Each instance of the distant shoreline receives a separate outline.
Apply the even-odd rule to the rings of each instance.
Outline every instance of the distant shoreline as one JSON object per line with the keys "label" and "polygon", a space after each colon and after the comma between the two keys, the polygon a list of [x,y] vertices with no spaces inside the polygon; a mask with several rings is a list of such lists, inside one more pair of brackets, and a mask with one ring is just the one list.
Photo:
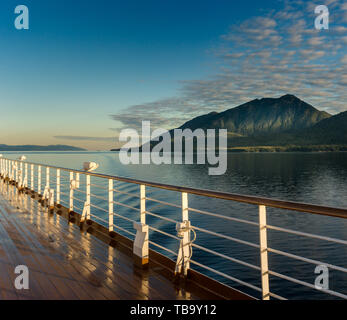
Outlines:
{"label": "distant shoreline", "polygon": [[20,152],[41,151],[86,151],[88,150],[82,148],[66,145],[49,145],[45,146],[37,145],[12,145],[0,144],[0,152]]}
{"label": "distant shoreline", "polygon": [[[233,147],[227,148],[227,152],[258,153],[262,153],[291,152],[347,152],[347,145],[313,145],[303,146],[290,145],[286,146],[259,146]],[[110,152],[118,152],[122,149],[118,148],[116,149],[111,149]],[[142,152],[140,149],[138,152]],[[193,152],[196,153],[196,151]]]}
{"label": "distant shoreline", "polygon": [[240,147],[236,147],[228,148],[228,152],[347,152],[347,146],[341,145],[317,145],[299,146],[291,145],[289,146],[258,146]]}

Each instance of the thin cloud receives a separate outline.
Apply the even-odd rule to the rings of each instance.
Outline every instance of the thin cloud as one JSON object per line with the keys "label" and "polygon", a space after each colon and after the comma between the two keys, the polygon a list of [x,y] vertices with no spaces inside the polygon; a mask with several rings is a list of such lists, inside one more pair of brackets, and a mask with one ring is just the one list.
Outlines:
{"label": "thin cloud", "polygon": [[64,135],[60,135],[58,136],[54,136],[54,138],[59,139],[65,140],[80,141],[110,141],[114,142],[116,138],[117,137],[101,137],[83,136],[74,136]]}
{"label": "thin cloud", "polygon": [[220,60],[220,72],[205,79],[183,81],[179,96],[128,107],[123,112],[110,116],[124,127],[139,128],[142,120],[151,120],[154,127],[176,127],[192,117],[212,111],[222,111],[253,99],[269,96],[275,97],[288,93],[295,94],[320,109],[335,113],[346,110],[347,94],[346,90],[347,68],[346,48],[347,44],[347,29],[345,25],[347,14],[346,4],[341,0],[329,0],[324,2],[329,6],[330,16],[329,30],[315,30],[314,25],[315,16],[314,9],[317,3],[309,1],[291,0],[283,2],[283,8],[246,20],[239,24],[230,26],[229,32],[221,36],[220,48],[215,52]]}

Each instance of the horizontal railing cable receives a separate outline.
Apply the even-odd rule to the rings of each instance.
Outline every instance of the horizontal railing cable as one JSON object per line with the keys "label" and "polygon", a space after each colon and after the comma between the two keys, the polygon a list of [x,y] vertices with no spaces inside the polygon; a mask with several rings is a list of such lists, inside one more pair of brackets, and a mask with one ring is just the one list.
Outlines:
{"label": "horizontal railing cable", "polygon": [[152,241],[149,241],[149,244],[151,244],[157,247],[170,253],[176,256],[177,256],[177,253],[173,251],[158,244]]}
{"label": "horizontal railing cable", "polygon": [[293,278],[271,270],[269,270],[269,274],[277,277],[294,283],[299,284],[303,286],[311,288],[327,294],[339,297],[343,299],[347,299],[347,295],[341,294],[343,293],[336,292],[332,290],[321,288],[322,289],[317,289],[316,286],[304,281]]}
{"label": "horizontal railing cable", "polygon": [[226,216],[202,210],[192,208],[188,207],[189,211],[211,216],[223,219],[247,224],[257,226],[259,226],[259,223],[254,222],[242,219]]}
{"label": "horizontal railing cable", "polygon": [[150,226],[149,225],[149,229],[157,232],[172,238],[180,241],[180,237],[179,239],[178,237],[168,233],[160,230],[154,227]]}
{"label": "horizontal railing cable", "polygon": [[342,244],[347,245],[347,241],[345,240],[338,239],[324,236],[307,233],[293,230],[279,227],[270,225],[267,225],[266,228],[269,229],[273,230],[280,231],[287,233],[293,234],[306,237],[318,239],[332,242]]}
{"label": "horizontal railing cable", "polygon": [[176,224],[177,223],[179,222],[170,218],[164,217],[160,215],[154,213],[150,211],[145,211],[146,214],[156,217],[163,220],[171,222]]}
{"label": "horizontal railing cable", "polygon": [[214,236],[222,238],[236,242],[247,245],[252,247],[259,248],[259,245],[243,240],[238,239],[233,237],[221,234],[211,231],[201,228],[194,226],[192,226],[193,229],[209,234],[214,235]]}
{"label": "horizontal railing cable", "polygon": [[249,263],[245,262],[235,258],[230,257],[215,251],[199,245],[193,243],[192,246],[199,249],[204,251],[215,255],[223,258],[230,261],[243,265],[256,270],[260,270],[262,269],[258,266],[253,265]]}
{"label": "horizontal railing cable", "polygon": [[88,172],[80,170],[65,168],[64,167],[52,166],[31,162],[16,160],[16,162],[36,165],[45,168],[47,167],[64,171],[77,173],[102,178],[115,180],[125,182],[172,191],[183,192],[190,194],[240,202],[277,208],[308,213],[330,216],[345,218],[347,218],[347,209],[341,208],[336,208],[296,202],[260,197],[244,195],[201,189],[179,186],[158,183],[135,179],[109,175],[92,172]]}
{"label": "horizontal railing cable", "polygon": [[160,200],[148,197],[147,197],[144,199],[151,201],[160,203],[164,205],[173,206],[171,207],[180,208],[181,210],[182,206],[174,204]]}
{"label": "horizontal railing cable", "polygon": [[269,247],[267,250],[270,252],[298,260],[313,264],[318,265],[324,265],[332,269],[346,273],[347,273],[347,268],[341,267],[335,265],[320,261],[312,259],[307,258],[293,254],[289,253],[279,250],[274,249]]}
{"label": "horizontal railing cable", "polygon": [[[293,282],[312,289],[317,289],[314,285],[268,269],[268,253],[275,254],[316,265],[323,265],[333,270],[347,273],[347,268],[298,255],[269,247],[267,243],[267,231],[271,230],[308,238],[321,240],[343,245],[347,245],[347,240],[339,239],[266,224],[266,207],[288,210],[295,212],[302,212],[340,218],[347,218],[347,208],[338,208],[238,194],[171,185],[86,171],[65,168],[23,161],[0,158],[1,172],[6,174],[19,185],[30,188],[49,199],[56,197],[58,203],[62,203],[68,208],[85,214],[93,220],[101,221],[111,232],[114,228],[137,238],[137,233],[132,232],[117,223],[118,218],[130,223],[139,232],[149,233],[158,239],[155,232],[180,242],[180,247],[176,252],[155,241],[147,238],[146,243],[165,251],[177,257],[176,267],[180,264],[179,251],[188,245],[190,254],[183,259],[188,259],[191,264],[222,277],[262,293],[263,299],[273,298],[281,300],[287,299],[270,291],[266,282],[269,275]],[[188,195],[193,195],[199,197],[206,197],[259,206],[259,222],[233,217],[188,206]],[[256,265],[217,251],[210,247],[208,241],[203,245],[195,243],[197,230],[211,237],[216,237],[256,248],[260,251],[260,266]],[[195,220],[194,225],[191,225],[190,215],[196,213],[225,221],[245,224],[257,227],[260,235],[259,244],[233,237],[210,226],[206,228],[198,225],[200,220]],[[193,247],[196,256],[201,257],[202,251],[220,259],[238,264],[242,266],[259,272],[262,282],[262,288],[232,276],[222,271],[225,267],[223,262],[221,270],[217,270],[201,262],[192,259]],[[162,190],[178,192],[182,198],[179,204],[157,199],[157,190]],[[156,225],[158,221],[146,217],[154,217],[175,224],[177,233],[173,234],[162,230],[169,224],[163,223]],[[347,300],[347,296],[343,293],[323,289],[319,291]],[[175,208],[180,217],[176,220],[171,208]],[[120,207],[130,209],[125,211],[129,217],[117,212],[123,213]],[[84,208],[80,208],[74,201],[84,204]],[[136,215],[129,210],[137,210],[136,219],[130,219]],[[74,191],[82,195],[83,199],[75,196]],[[194,240],[189,239],[191,230],[194,234]],[[21,163],[31,165],[21,169]],[[169,217],[165,214],[165,209],[170,213]],[[119,199],[130,204],[117,201]],[[157,210],[164,213],[153,212]],[[169,248],[173,242],[168,243]],[[207,238],[203,235],[202,239]]]}
{"label": "horizontal railing cable", "polygon": [[224,277],[237,283],[253,289],[261,293],[262,289],[258,287],[241,280],[214,269],[200,263],[196,261],[191,259],[190,262],[202,268],[207,270]]}

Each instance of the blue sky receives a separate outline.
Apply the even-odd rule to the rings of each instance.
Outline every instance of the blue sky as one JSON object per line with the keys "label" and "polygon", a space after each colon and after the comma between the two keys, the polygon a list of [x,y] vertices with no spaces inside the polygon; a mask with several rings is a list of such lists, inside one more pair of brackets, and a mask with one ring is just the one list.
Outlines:
{"label": "blue sky", "polygon": [[[324,0],[330,9],[332,22],[329,33],[318,32],[313,28],[314,14],[308,1],[231,1],[162,1],[108,1],[104,0],[74,1],[51,0],[19,1],[8,0],[0,2],[0,104],[3,122],[0,131],[0,143],[15,144],[68,144],[94,149],[108,149],[116,145],[116,135],[120,128],[136,126],[140,119],[153,121],[155,126],[169,127],[181,124],[185,119],[214,110],[220,111],[257,97],[293,93],[322,109],[335,113],[344,110],[345,95],[342,90],[347,81],[345,77],[347,22],[343,0]],[[20,4],[28,6],[30,21],[29,31],[14,29],[14,8]],[[272,70],[270,66],[285,59],[281,69]],[[331,73],[339,71],[341,78],[331,81]],[[304,37],[298,42],[293,38],[301,33]],[[323,71],[325,80],[320,80]],[[322,71],[322,65],[329,70]]]}

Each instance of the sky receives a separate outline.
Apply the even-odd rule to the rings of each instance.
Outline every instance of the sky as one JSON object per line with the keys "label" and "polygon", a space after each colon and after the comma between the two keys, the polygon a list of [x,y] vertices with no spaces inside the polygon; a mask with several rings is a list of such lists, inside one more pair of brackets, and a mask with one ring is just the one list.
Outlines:
{"label": "sky", "polygon": [[[323,0],[316,2],[297,0],[245,0],[239,1],[205,0],[149,0],[145,1],[69,0],[8,0],[0,2],[0,109],[1,113],[0,144],[67,144],[93,150],[107,150],[119,145],[117,137],[122,128],[139,128],[142,120],[150,120],[153,127],[173,128],[196,116],[213,111],[222,111],[256,98],[275,97],[290,93],[322,110],[335,114],[346,110],[347,60],[347,3],[341,0]],[[314,26],[316,15],[314,11],[317,4],[327,5],[329,12],[329,30],[316,30]],[[26,5],[29,10],[29,30],[17,30],[14,25],[16,5]]]}

